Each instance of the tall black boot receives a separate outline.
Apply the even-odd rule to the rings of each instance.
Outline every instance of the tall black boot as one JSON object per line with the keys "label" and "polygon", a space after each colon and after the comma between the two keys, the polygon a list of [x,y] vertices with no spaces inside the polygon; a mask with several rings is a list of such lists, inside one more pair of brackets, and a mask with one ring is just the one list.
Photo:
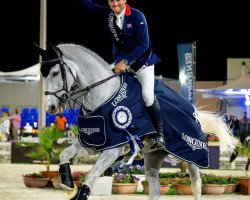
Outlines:
{"label": "tall black boot", "polygon": [[63,163],[65,164],[60,164],[59,167],[59,171],[61,175],[61,183],[71,188],[75,188],[74,187],[73,181],[71,173],[70,164],[68,163]]}
{"label": "tall black boot", "polygon": [[165,149],[165,141],[163,129],[163,124],[162,115],[159,103],[156,97],[154,98],[154,102],[151,106],[147,107],[146,108],[154,126],[157,132],[156,135],[156,143],[151,148],[161,147]]}

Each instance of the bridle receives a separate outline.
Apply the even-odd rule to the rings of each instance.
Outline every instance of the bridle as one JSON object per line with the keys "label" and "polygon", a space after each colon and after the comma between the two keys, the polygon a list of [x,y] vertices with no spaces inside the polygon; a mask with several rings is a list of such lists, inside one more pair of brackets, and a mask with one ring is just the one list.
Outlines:
{"label": "bridle", "polygon": [[[118,76],[117,74],[112,75],[102,80],[92,84],[78,91],[75,90],[79,87],[76,84],[75,86],[76,78],[71,69],[63,60],[62,56],[61,54],[58,58],[45,61],[42,61],[41,66],[41,67],[44,65],[52,65],[59,64],[63,83],[63,88],[53,92],[49,91],[45,91],[44,94],[47,95],[52,95],[58,98],[61,104],[66,104],[69,98],[75,101],[77,101],[71,98],[71,97],[77,94],[82,93],[81,97],[82,96],[85,95],[89,92],[94,88],[111,79]],[[66,66],[69,70],[71,74],[74,79],[74,82],[69,91],[68,89],[68,85],[66,76],[66,72],[65,68]],[[63,91],[65,91],[64,92],[60,98],[58,95],[58,93]],[[81,102],[80,106],[81,105],[84,109],[84,107]]]}
{"label": "bridle", "polygon": [[[48,65],[53,65],[58,64],[60,65],[60,69],[63,83],[63,88],[53,92],[49,91],[45,91],[44,94],[47,95],[53,95],[59,99],[60,103],[65,104],[67,101],[69,97],[70,91],[71,91],[75,89],[71,87],[71,88],[72,89],[68,90],[68,85],[66,75],[66,71],[64,66],[66,66],[69,70],[71,74],[74,79],[74,83],[76,79],[72,72],[72,71],[68,65],[63,61],[62,57],[60,57],[55,59],[44,61],[42,61],[41,66]],[[65,93],[64,92],[60,98],[58,95],[58,93],[64,91]],[[74,86],[74,84],[72,85]]]}

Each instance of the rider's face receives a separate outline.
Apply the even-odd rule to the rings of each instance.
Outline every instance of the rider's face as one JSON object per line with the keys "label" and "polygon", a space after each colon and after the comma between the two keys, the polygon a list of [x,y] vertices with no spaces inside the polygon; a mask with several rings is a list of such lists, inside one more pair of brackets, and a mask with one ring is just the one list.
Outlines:
{"label": "rider's face", "polygon": [[125,7],[127,1],[125,0],[108,0],[108,4],[111,10],[116,14],[120,14],[123,10]]}

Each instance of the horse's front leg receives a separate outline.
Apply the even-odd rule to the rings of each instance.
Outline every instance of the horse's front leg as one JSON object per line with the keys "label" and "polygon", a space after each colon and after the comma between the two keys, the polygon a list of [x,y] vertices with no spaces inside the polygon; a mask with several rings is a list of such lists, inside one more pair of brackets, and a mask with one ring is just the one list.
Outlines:
{"label": "horse's front leg", "polygon": [[78,191],[77,186],[76,187],[73,183],[70,166],[70,159],[74,157],[77,154],[81,154],[82,157],[94,154],[96,154],[96,150],[95,152],[94,150],[89,148],[85,148],[81,146],[78,139],[76,139],[72,145],[66,148],[61,152],[60,157],[59,171],[61,175],[61,184],[62,188],[66,191],[66,198],[69,199],[74,199]]}
{"label": "horse's front leg", "polygon": [[159,177],[159,171],[162,163],[164,159],[167,154],[165,151],[155,151],[148,153],[144,153],[144,157],[145,169],[146,179],[148,180],[149,186],[149,192],[150,200],[158,200],[159,196],[160,196]]}
{"label": "horse's front leg", "polygon": [[193,193],[195,197],[195,200],[200,200],[201,198],[201,179],[199,171],[199,169],[196,165],[189,163],[186,162],[186,163],[188,170],[191,180],[191,184]]}
{"label": "horse's front leg", "polygon": [[87,200],[94,183],[99,176],[104,173],[105,170],[113,164],[118,157],[123,155],[124,151],[124,145],[123,147],[113,148],[115,149],[104,150],[99,157],[97,161],[89,172],[85,178],[83,185],[77,196],[76,200]]}

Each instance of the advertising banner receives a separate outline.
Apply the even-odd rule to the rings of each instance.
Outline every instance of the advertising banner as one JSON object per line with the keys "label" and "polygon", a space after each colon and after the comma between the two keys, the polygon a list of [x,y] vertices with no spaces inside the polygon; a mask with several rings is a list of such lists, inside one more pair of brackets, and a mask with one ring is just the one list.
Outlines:
{"label": "advertising banner", "polygon": [[177,47],[178,53],[179,73],[179,78],[181,85],[181,92],[180,92],[183,97],[188,99],[191,103],[195,104],[195,91],[196,71],[196,43],[194,42],[192,43],[178,44]]}

